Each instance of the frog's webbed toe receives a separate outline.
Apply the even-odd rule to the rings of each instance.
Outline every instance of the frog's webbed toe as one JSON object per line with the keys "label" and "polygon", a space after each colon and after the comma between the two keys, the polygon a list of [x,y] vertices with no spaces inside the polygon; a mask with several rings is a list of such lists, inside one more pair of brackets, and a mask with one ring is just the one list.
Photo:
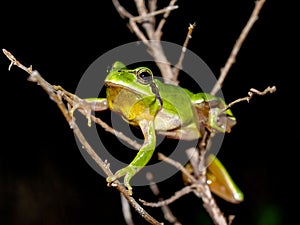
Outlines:
{"label": "frog's webbed toe", "polygon": [[133,176],[138,172],[138,168],[134,166],[130,165],[126,166],[128,167],[124,167],[124,168],[119,170],[112,176],[107,177],[106,181],[109,183],[111,183],[118,179],[119,178],[123,176],[124,176],[124,184],[125,186],[128,190],[129,195],[132,195],[132,188],[130,184],[130,181]]}

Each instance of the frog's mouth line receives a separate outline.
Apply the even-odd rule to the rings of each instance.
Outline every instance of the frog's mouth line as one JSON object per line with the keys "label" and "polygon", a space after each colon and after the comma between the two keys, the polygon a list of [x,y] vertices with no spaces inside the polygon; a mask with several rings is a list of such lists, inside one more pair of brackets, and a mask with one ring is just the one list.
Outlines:
{"label": "frog's mouth line", "polygon": [[[107,81],[106,80],[105,85],[108,89],[109,87],[118,88],[125,89],[127,91],[133,92],[133,93],[141,95],[141,94],[144,95],[149,95],[149,93],[147,92],[138,91],[128,87],[124,85],[114,83]],[[151,93],[153,94],[152,91]],[[150,85],[149,86],[150,88]]]}

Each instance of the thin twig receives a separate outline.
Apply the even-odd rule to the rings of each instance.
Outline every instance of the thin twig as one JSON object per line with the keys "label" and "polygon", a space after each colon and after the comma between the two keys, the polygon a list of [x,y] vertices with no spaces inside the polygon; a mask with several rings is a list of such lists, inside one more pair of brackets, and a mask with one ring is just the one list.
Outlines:
{"label": "thin twig", "polygon": [[132,17],[129,19],[135,22],[139,22],[139,23],[148,18],[149,17],[153,17],[160,14],[171,11],[172,10],[174,10],[178,8],[178,6],[170,6],[166,7],[166,8],[151,12],[141,16]]}
{"label": "thin twig", "polygon": [[204,207],[207,211],[216,225],[228,225],[226,219],[217,204],[213,197],[209,187],[206,181],[206,169],[204,165],[205,164],[204,153],[206,152],[207,142],[210,139],[208,134],[202,139],[204,140],[199,142],[198,147],[200,150],[199,160],[201,172],[201,176],[197,177],[197,179],[190,174],[180,163],[173,160],[167,157],[160,153],[159,153],[159,158],[172,165],[180,170],[187,176],[190,181],[191,185],[187,186],[179,191],[176,192],[173,196],[166,200],[155,203],[148,203],[142,200],[143,204],[144,204],[154,207],[159,207],[165,204],[169,204],[192,191],[196,196],[202,199]]}
{"label": "thin twig", "polygon": [[116,130],[110,126],[98,117],[92,116],[93,121],[98,124],[107,131],[111,133],[117,137],[121,139],[133,147],[137,150],[139,150],[141,148],[141,144],[137,143],[136,141],[131,139],[125,135],[121,132]]}
{"label": "thin twig", "polygon": [[175,192],[175,194],[169,198],[168,199],[157,202],[147,202],[144,200],[140,199],[139,201],[143,203],[143,205],[147,206],[156,207],[161,207],[165,205],[168,205],[172,203],[177,200],[183,196],[188,194],[194,191],[195,188],[192,186],[186,186],[179,191]]}
{"label": "thin twig", "polygon": [[[155,26],[154,21],[155,21],[153,12],[148,13],[147,9],[145,5],[145,1],[141,0],[135,0],[135,2],[139,16],[135,17],[131,14],[120,4],[118,0],[113,0],[115,6],[118,12],[122,18],[129,18],[129,26],[130,30],[134,32],[138,39],[142,41],[147,47],[148,52],[153,58],[160,71],[165,83],[170,83],[176,85],[178,84],[178,81],[173,79],[173,74],[171,66],[164,52],[164,50],[160,41],[161,37],[161,30],[164,23],[162,20],[157,29],[155,31]],[[170,13],[170,11],[176,8],[173,4],[177,1],[172,0],[169,5],[164,11],[158,11],[160,12],[164,12],[163,18],[166,19]],[[152,23],[141,23],[141,27],[143,28],[143,32],[137,24],[136,20],[131,18],[138,18],[138,20],[146,20],[154,22]],[[157,8],[155,6],[151,5],[151,9]],[[151,4],[155,4],[154,0]]]}
{"label": "thin twig", "polygon": [[187,176],[187,178],[194,182],[196,182],[195,178],[191,175],[189,171],[187,171],[187,169],[180,163],[171,159],[172,158],[167,157],[163,154],[162,153],[158,153],[158,159],[161,160],[162,160],[168,163],[173,166],[179,170],[186,176]]}
{"label": "thin twig", "polygon": [[135,17],[130,13],[122,6],[118,0],[112,0],[113,3],[117,11],[121,17],[122,18],[128,18],[129,20],[129,27],[131,31],[135,33],[139,40],[141,40],[148,48],[149,46],[149,42],[145,35],[143,33],[138,26],[135,21],[129,19]]}
{"label": "thin twig", "polygon": [[114,135],[127,143],[133,147],[137,150],[141,149],[141,145],[134,140],[131,139],[125,135],[121,132],[116,130],[110,126],[98,117],[96,117],[93,115],[91,115],[91,110],[88,106],[88,104],[86,105],[87,109],[86,109],[84,104],[83,106],[84,100],[73,94],[65,90],[59,86],[55,86],[55,90],[58,90],[62,92],[61,94],[64,98],[72,107],[70,110],[72,111],[72,115],[75,108],[74,105],[76,105],[79,107],[76,107],[81,114],[85,116],[88,120],[88,124],[90,124],[90,120],[92,120],[99,125],[106,131]]}
{"label": "thin twig", "polygon": [[157,10],[157,0],[148,0],[148,7],[150,12],[153,12]]}
{"label": "thin twig", "polygon": [[[148,13],[148,11],[146,7],[145,2],[144,0],[134,0],[139,16],[143,17],[147,15]],[[154,38],[153,36],[154,32],[154,28],[155,24],[147,23],[141,23],[141,25],[146,33],[149,40],[153,40]],[[149,19],[151,18],[147,17],[143,20],[145,21],[149,21]],[[130,19],[130,23],[136,21],[131,21]]]}
{"label": "thin twig", "polygon": [[192,33],[196,25],[196,23],[192,23],[194,24],[190,24],[188,28],[188,32],[186,36],[186,38],[182,47],[182,49],[181,54],[177,63],[173,68],[173,70],[174,80],[178,80],[178,76],[180,71],[182,68],[183,61],[186,51],[189,41],[192,37]]}
{"label": "thin twig", "polygon": [[14,65],[20,68],[30,74],[32,74],[33,70],[32,71],[32,66],[28,67],[28,68],[22,65],[10,52],[5,49],[3,49],[2,48],[3,52],[11,62],[8,68],[9,72],[10,71],[12,66]]}
{"label": "thin twig", "polygon": [[122,18],[130,18],[134,16],[126,10],[119,2],[118,0],[112,0],[113,3],[117,11],[121,17]]}
{"label": "thin twig", "polygon": [[[164,25],[166,22],[167,18],[170,14],[171,11],[166,11],[159,23],[156,29],[154,34],[157,39],[161,39],[160,38],[162,34],[162,29]],[[171,0],[169,4],[169,7],[174,6],[177,0]]]}
{"label": "thin twig", "polygon": [[[161,208],[163,212],[164,218],[170,223],[176,225],[181,225],[181,224],[178,220],[174,215],[171,210],[168,206],[169,205],[165,204],[161,206]],[[164,200],[162,197],[159,197],[160,193],[159,189],[157,185],[153,180],[153,174],[149,172],[146,174],[146,178],[149,180],[150,186],[149,184],[151,191],[152,189],[153,194],[158,197],[159,201],[160,202]],[[146,203],[144,200],[143,203]]]}
{"label": "thin twig", "polygon": [[220,90],[227,75],[230,69],[235,62],[236,61],[236,57],[241,47],[249,32],[258,18],[258,15],[262,8],[265,2],[265,0],[258,0],[255,2],[255,6],[249,19],[242,31],[234,46],[228,59],[225,65],[221,70],[221,73],[218,79],[218,80],[211,91],[211,94],[214,95]]}
{"label": "thin twig", "polygon": [[228,225],[225,217],[218,206],[212,194],[209,186],[206,179],[206,154],[208,149],[209,141],[211,141],[212,135],[207,131],[205,131],[203,137],[198,143],[197,147],[198,151],[194,151],[191,153],[192,149],[187,152],[189,155],[193,154],[193,162],[192,164],[194,172],[194,175],[198,174],[196,178],[196,183],[194,180],[190,180],[191,184],[197,185],[198,188],[194,189],[193,191],[196,196],[202,199],[204,207],[216,225]]}
{"label": "thin twig", "polygon": [[11,65],[15,65],[20,68],[26,72],[30,75],[28,79],[29,81],[37,83],[40,86],[45,90],[52,100],[56,103],[59,108],[72,129],[73,129],[73,131],[79,139],[84,148],[94,160],[100,168],[104,171],[106,175],[110,176],[114,175],[112,173],[103,161],[92,148],[86,140],[78,127],[76,123],[69,114],[68,110],[67,109],[63,103],[61,99],[61,95],[57,93],[53,86],[41,77],[41,76],[36,70],[32,71],[32,67],[31,66],[27,68],[27,67],[23,66],[11,53],[4,49],[3,50],[4,54],[6,55],[11,62],[9,69],[11,68]]}
{"label": "thin twig", "polygon": [[200,153],[199,158],[199,172],[203,175],[199,177],[198,181],[199,181],[199,179],[203,189],[200,195],[203,201],[203,205],[216,225],[226,225],[228,224],[225,217],[218,206],[211,192],[209,185],[207,184],[206,175],[206,155],[208,143],[211,139],[211,135],[207,130],[199,143],[197,147],[200,151],[198,152]]}
{"label": "thin twig", "polygon": [[221,110],[220,114],[224,112],[228,109],[232,107],[235,104],[240,102],[245,101],[249,102],[255,93],[256,94],[261,96],[264,95],[268,93],[274,93],[276,91],[276,87],[274,86],[270,87],[270,86],[268,87],[263,91],[262,92],[257,90],[253,88],[250,89],[248,93],[248,96],[241,98],[238,99],[229,103],[225,108]]}

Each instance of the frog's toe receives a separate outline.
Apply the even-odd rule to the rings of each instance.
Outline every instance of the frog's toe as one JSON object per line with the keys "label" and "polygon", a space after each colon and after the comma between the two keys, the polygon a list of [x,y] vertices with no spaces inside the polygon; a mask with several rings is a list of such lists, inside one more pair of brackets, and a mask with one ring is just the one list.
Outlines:
{"label": "frog's toe", "polygon": [[106,178],[107,183],[109,183],[109,184],[113,182],[118,178],[116,177],[113,175],[114,176],[110,176]]}
{"label": "frog's toe", "polygon": [[132,188],[129,182],[130,182],[131,177],[132,179],[132,175],[129,174],[129,173],[127,173],[124,178],[124,184],[128,191],[128,193],[131,197],[132,193]]}
{"label": "frog's toe", "polygon": [[125,186],[128,190],[129,195],[132,195],[132,188],[130,184],[130,181],[131,179],[136,173],[138,171],[136,167],[130,165],[124,168],[119,170],[112,176],[107,177],[106,180],[109,184],[113,182],[117,179],[123,176],[124,176],[124,184]]}

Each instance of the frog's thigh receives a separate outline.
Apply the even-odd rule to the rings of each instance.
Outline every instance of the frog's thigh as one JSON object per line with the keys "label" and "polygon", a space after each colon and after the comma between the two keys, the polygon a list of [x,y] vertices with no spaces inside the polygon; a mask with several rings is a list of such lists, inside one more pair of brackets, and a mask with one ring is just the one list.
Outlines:
{"label": "frog's thigh", "polygon": [[157,131],[159,135],[160,134],[166,136],[169,138],[184,140],[194,140],[200,138],[201,134],[200,133],[196,127],[190,126],[192,127],[185,127],[171,131]]}

